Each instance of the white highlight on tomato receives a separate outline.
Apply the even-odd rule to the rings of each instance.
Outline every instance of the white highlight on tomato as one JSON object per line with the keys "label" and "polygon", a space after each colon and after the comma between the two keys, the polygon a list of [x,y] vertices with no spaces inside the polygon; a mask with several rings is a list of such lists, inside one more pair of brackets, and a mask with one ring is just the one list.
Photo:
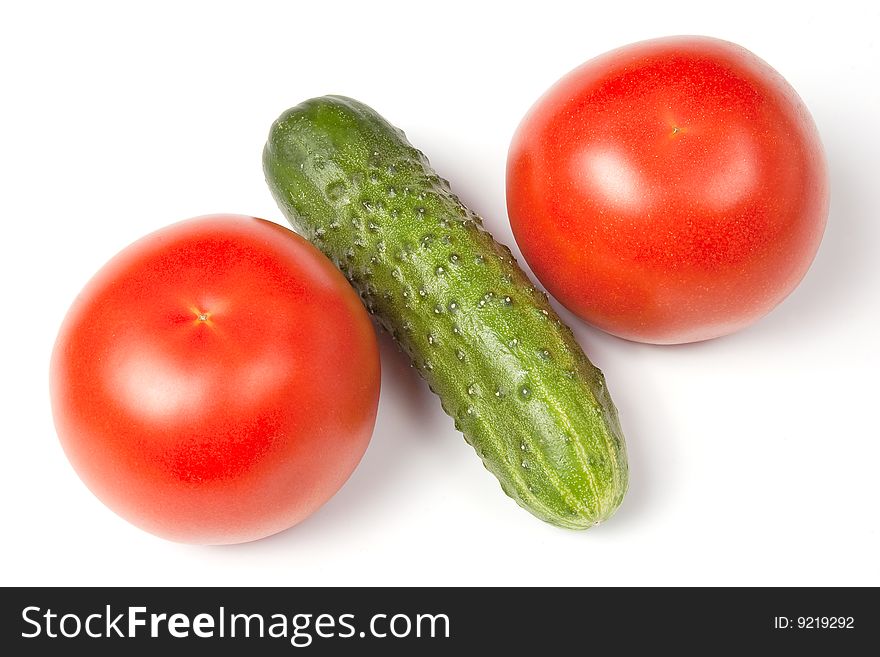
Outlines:
{"label": "white highlight on tomato", "polygon": [[694,194],[695,203],[711,209],[721,211],[732,208],[749,198],[753,193],[760,173],[757,169],[759,160],[748,135],[743,131],[728,137],[731,151],[727,152],[723,149],[718,149],[717,156],[707,163],[707,169],[714,174],[706,184],[706,188]]}
{"label": "white highlight on tomato", "polygon": [[581,183],[596,195],[600,196],[609,207],[631,210],[636,209],[642,205],[646,186],[639,172],[632,167],[624,155],[610,149],[604,148],[600,150],[588,150],[583,155],[581,166],[582,174],[579,178]]}
{"label": "white highlight on tomato", "polygon": [[121,405],[146,419],[155,420],[172,417],[191,408],[194,412],[208,402],[207,393],[210,388],[208,373],[201,373],[187,369],[163,357],[161,352],[151,350],[148,345],[143,343],[136,346],[127,345],[125,356],[117,359],[111,367],[114,373],[111,379],[116,382],[113,393]]}

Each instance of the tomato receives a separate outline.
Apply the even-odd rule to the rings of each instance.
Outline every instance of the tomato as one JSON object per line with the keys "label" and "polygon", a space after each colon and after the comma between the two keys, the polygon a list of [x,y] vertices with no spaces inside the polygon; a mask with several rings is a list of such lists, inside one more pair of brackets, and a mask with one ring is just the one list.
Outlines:
{"label": "tomato", "polygon": [[374,328],[358,298],[341,273],[309,242],[279,225],[251,217],[219,215],[187,220],[150,234],[121,251],[90,280],[68,312],[57,339],[51,363],[51,388],[54,417],[61,443],[76,472],[97,497],[118,514],[147,531],[175,541],[211,544],[246,542],[286,529],[310,515],[341,487],[361,459],[373,431],[378,401],[380,367]]}
{"label": "tomato", "polygon": [[767,313],[794,289],[812,263],[826,224],[829,196],[824,156],[815,125],[798,95],[774,69],[745,49],[731,43],[705,37],[674,37],[632,44],[592,59],[562,78],[530,110],[512,138],[507,165],[507,205],[515,238],[535,275],[560,302],[583,319],[622,338],[653,343],[683,343],[716,337],[741,329]]}

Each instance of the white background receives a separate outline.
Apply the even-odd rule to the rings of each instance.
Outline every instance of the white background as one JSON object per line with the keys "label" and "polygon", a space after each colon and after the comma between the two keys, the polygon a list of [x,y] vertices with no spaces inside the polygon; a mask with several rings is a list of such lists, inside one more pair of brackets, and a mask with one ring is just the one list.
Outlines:
{"label": "white background", "polygon": [[[878,426],[878,286],[880,282],[879,5],[853,2],[669,2],[389,3],[373,2],[249,3],[4,3],[0,16],[0,202],[2,210],[2,463],[3,547],[0,553],[0,584],[425,585],[880,585],[880,430]],[[504,210],[504,166],[508,142],[521,116],[543,90],[568,70],[603,51],[640,39],[679,33],[712,35],[738,42],[768,61],[792,83],[811,109],[827,149],[833,200],[828,228],[815,264],[797,291],[765,320],[737,335],[691,346],[659,347],[629,343],[593,330],[564,313],[591,358],[605,371],[628,439],[632,487],[620,511],[610,522],[583,534],[540,523],[505,496],[411,369],[384,336],[382,396],[374,439],[360,467],[337,496],[300,527],[243,547],[203,547],[172,544],[137,530],[103,507],[76,478],[56,440],[48,404],[48,360],[59,322],[79,289],[110,256],[134,240],[173,221],[211,212],[235,212],[283,220],[264,184],[259,157],[270,123],[286,108],[312,96],[338,92],[364,100],[402,128],[502,242],[514,246]]]}

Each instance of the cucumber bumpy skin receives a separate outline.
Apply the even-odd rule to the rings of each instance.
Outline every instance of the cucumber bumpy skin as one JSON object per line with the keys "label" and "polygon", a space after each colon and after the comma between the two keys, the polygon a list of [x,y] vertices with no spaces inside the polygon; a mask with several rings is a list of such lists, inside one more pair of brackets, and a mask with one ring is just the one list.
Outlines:
{"label": "cucumber bumpy skin", "polygon": [[610,517],[625,496],[628,474],[625,447],[617,415],[600,370],[590,363],[568,328],[520,268],[510,252],[481,228],[482,219],[465,207],[406,137],[369,107],[346,97],[329,96],[308,100],[282,114],[273,125],[263,155],[264,173],[275,199],[294,228],[316,244],[347,276],[369,310],[402,347],[461,431],[509,496],[536,516],[557,526],[586,529]]}

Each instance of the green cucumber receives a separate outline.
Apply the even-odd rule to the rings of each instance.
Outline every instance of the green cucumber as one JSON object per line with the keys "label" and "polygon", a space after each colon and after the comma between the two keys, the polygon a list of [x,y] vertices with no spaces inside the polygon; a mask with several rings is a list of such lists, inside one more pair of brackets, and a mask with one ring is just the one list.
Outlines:
{"label": "green cucumber", "polygon": [[283,113],[273,125],[263,155],[264,174],[278,204],[296,230],[314,242],[347,276],[367,307],[404,350],[466,438],[509,496],[537,517],[565,528],[586,529],[610,517],[624,498],[628,476],[625,447],[615,407],[609,395],[601,372],[587,359],[570,330],[518,266],[510,251],[481,228],[481,218],[466,208],[403,134],[366,105],[345,97],[329,96],[309,100]]}

